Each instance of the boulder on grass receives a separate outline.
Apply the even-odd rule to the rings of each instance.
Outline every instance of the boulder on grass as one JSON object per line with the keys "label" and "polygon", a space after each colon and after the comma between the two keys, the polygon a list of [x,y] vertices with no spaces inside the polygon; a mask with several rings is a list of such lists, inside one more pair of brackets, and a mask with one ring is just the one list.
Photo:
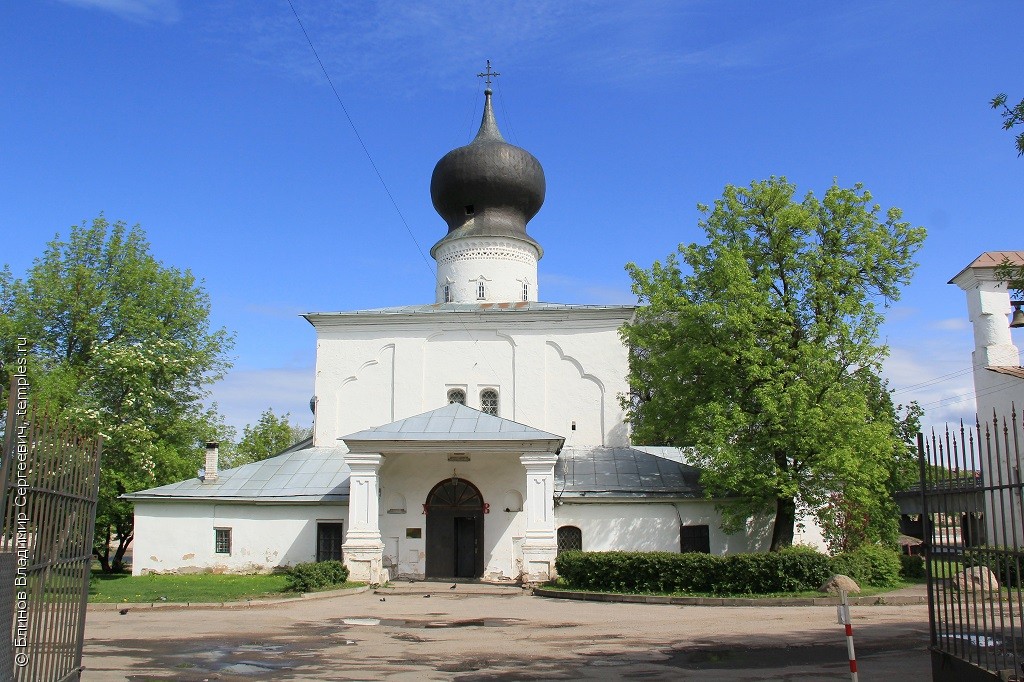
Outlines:
{"label": "boulder on grass", "polygon": [[845,575],[840,574],[836,574],[823,584],[819,591],[836,594],[842,591],[849,593],[859,593],[861,590],[858,584],[851,578]]}
{"label": "boulder on grass", "polygon": [[986,566],[973,566],[966,569],[956,575],[953,580],[953,587],[960,591],[983,591],[994,592],[999,590],[1000,586],[995,574]]}

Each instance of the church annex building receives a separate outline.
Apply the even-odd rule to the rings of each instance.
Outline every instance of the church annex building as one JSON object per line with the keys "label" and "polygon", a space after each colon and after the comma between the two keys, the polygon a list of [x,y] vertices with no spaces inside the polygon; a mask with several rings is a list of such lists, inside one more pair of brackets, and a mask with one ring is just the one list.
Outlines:
{"label": "church annex building", "polygon": [[[317,333],[314,437],[271,459],[219,472],[215,449],[208,450],[205,476],[124,496],[135,504],[134,573],[205,570],[235,572],[264,571],[311,560],[344,559],[353,579],[377,583],[396,578],[474,578],[495,581],[543,581],[554,576],[554,560],[560,549],[737,552],[766,550],[773,519],[752,519],[743,533],[724,534],[713,500],[705,499],[696,471],[677,448],[632,446],[619,396],[627,393],[628,352],[617,331],[633,314],[633,306],[540,303],[537,273],[543,249],[525,230],[546,196],[544,172],[533,154],[505,142],[495,121],[488,87],[481,126],[473,142],[446,154],[436,166],[429,186],[434,207],[448,225],[448,233],[430,249],[438,269],[433,304],[304,315]],[[820,546],[820,532],[809,522],[798,528],[796,541]]]}

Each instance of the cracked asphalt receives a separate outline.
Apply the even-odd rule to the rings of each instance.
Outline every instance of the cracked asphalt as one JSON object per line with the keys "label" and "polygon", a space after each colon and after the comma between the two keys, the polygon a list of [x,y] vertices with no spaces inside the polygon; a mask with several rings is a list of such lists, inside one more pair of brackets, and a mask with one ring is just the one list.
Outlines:
{"label": "cracked asphalt", "polygon": [[[86,621],[85,681],[128,680],[226,681],[245,680],[460,680],[466,682],[493,680],[848,680],[848,665],[843,627],[836,623],[836,607],[716,607],[624,604],[545,599],[513,588],[478,594],[425,583],[408,592],[387,590],[328,598],[234,608],[153,609],[131,606],[125,616],[114,609],[90,610]],[[854,633],[861,680],[930,680],[927,606],[853,606]]]}

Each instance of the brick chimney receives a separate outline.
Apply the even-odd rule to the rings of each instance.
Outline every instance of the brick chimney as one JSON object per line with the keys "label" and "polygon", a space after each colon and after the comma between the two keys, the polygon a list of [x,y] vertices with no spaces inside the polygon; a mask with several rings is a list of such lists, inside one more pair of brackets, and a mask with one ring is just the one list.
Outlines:
{"label": "brick chimney", "polygon": [[204,482],[208,483],[217,482],[219,473],[219,443],[215,441],[206,442],[205,461],[205,469]]}

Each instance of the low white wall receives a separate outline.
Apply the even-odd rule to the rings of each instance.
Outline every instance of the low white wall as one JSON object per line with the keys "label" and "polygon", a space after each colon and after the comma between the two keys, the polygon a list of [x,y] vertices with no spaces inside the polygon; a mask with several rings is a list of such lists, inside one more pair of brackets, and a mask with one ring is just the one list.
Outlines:
{"label": "low white wall", "polygon": [[[216,572],[269,572],[275,568],[315,560],[317,521],[347,523],[347,507],[341,504],[303,505],[272,505],[213,503],[190,501],[137,501],[135,511],[135,533],[132,568],[133,575],[155,572],[211,571]],[[231,528],[231,553],[215,553],[215,528]]]}
{"label": "low white wall", "polygon": [[[585,500],[562,501],[555,509],[556,526],[576,526],[582,531],[583,551],[680,551],[680,527],[684,525],[709,525],[710,553],[718,554],[768,551],[770,544],[773,518],[769,517],[751,519],[744,532],[728,534],[721,529],[721,516],[712,501],[616,502]],[[812,517],[801,519],[802,529],[798,528],[794,543],[808,545],[825,552],[819,528]]]}

